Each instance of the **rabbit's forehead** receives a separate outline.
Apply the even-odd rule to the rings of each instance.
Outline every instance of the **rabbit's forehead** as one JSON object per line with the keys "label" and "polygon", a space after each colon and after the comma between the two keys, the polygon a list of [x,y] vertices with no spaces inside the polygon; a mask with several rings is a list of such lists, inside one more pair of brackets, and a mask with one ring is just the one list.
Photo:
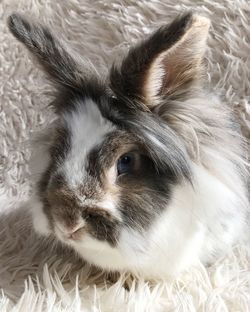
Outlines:
{"label": "rabbit's forehead", "polygon": [[67,112],[62,116],[70,138],[70,147],[61,168],[67,183],[70,186],[75,187],[85,179],[86,173],[86,162],[91,151],[101,144],[108,133],[113,132],[116,128],[110,121],[103,117],[96,103],[91,99],[86,99],[83,104],[82,102],[76,103],[74,111]]}

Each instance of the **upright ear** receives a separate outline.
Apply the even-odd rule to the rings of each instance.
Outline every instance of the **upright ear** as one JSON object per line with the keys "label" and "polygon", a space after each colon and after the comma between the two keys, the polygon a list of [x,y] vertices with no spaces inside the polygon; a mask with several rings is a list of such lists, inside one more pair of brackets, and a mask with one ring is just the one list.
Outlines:
{"label": "upright ear", "polygon": [[51,32],[47,28],[40,25],[31,23],[21,16],[13,13],[8,20],[8,25],[10,30],[16,38],[24,44],[35,56],[45,71],[52,79],[54,81],[62,85],[74,88],[82,88],[84,85],[83,77],[83,72],[81,69],[81,65],[77,61],[67,50],[59,40],[53,36]]}
{"label": "upright ear", "polygon": [[158,102],[159,97],[172,97],[176,98],[182,96],[188,92],[191,87],[198,83],[201,77],[203,68],[202,63],[210,22],[207,18],[188,13],[176,19],[169,25],[160,28],[147,39],[143,41],[138,45],[130,49],[128,54],[123,61],[120,68],[113,67],[111,70],[110,79],[111,87],[116,94],[119,95],[142,100],[150,108],[154,107]]}

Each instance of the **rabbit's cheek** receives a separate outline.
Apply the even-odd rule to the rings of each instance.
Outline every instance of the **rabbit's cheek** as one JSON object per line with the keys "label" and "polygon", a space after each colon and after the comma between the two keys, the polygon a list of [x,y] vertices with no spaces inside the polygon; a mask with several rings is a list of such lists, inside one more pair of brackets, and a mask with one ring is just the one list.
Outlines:
{"label": "rabbit's cheek", "polygon": [[48,218],[44,212],[43,208],[43,204],[37,199],[35,197],[31,200],[30,205],[30,209],[32,217],[33,226],[36,232],[38,233],[46,236],[52,234],[51,225]]}

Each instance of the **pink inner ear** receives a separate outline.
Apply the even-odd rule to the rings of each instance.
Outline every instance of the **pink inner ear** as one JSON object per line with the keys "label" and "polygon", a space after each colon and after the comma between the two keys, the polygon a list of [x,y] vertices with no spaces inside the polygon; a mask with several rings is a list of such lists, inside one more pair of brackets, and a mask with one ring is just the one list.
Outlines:
{"label": "pink inner ear", "polygon": [[205,18],[194,15],[192,24],[180,40],[175,43],[171,48],[157,55],[146,71],[142,92],[148,106],[152,107],[158,104],[160,96],[172,96],[176,93],[183,93],[184,89],[191,88],[195,84],[199,83],[201,75],[203,70],[202,61],[206,46],[206,41],[210,24],[209,20]]}

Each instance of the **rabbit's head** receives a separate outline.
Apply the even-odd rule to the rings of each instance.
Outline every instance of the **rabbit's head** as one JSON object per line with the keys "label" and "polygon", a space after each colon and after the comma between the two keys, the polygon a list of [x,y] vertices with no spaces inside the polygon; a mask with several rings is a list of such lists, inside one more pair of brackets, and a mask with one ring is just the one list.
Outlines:
{"label": "rabbit's head", "polygon": [[[202,75],[202,61],[210,21],[205,18],[188,13],[174,20],[171,24],[160,28],[146,39],[130,49],[119,67],[113,65],[106,82],[102,82],[86,67],[81,57],[76,57],[45,27],[31,23],[19,15],[12,15],[9,19],[9,29],[34,55],[54,84],[57,92],[53,103],[58,119],[50,135],[49,160],[36,188],[37,203],[32,210],[35,230],[45,235],[55,235],[58,239],[77,250],[84,258],[102,267],[118,269],[122,267],[129,267],[128,263],[137,263],[147,257],[147,251],[151,245],[151,232],[167,209],[172,198],[173,189],[183,183],[192,184],[192,173],[190,156],[183,141],[176,130],[162,118],[162,109],[166,117],[169,103],[174,99],[183,100],[199,88]],[[101,255],[111,255],[108,259]]]}

